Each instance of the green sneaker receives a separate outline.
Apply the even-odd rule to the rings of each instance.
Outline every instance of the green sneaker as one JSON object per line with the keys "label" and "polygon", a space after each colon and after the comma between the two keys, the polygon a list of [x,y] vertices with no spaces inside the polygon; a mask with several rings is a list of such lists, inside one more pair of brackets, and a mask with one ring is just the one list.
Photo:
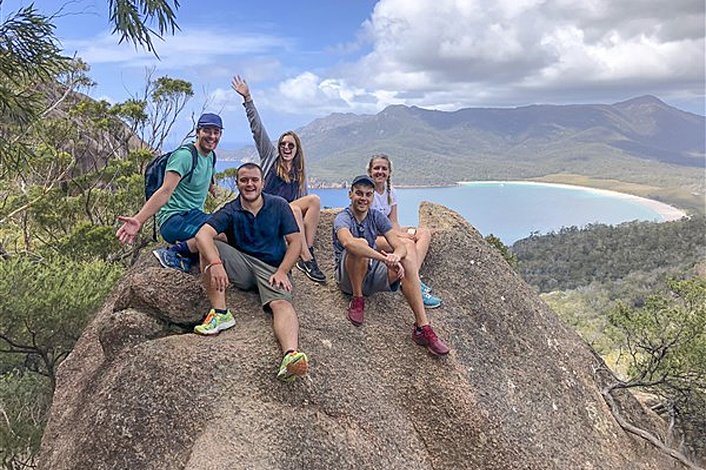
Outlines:
{"label": "green sneaker", "polygon": [[308,359],[305,353],[294,351],[287,354],[282,360],[277,377],[280,380],[286,382],[292,382],[299,376],[303,376],[307,373],[308,367]]}
{"label": "green sneaker", "polygon": [[235,321],[230,309],[224,314],[217,314],[214,309],[211,309],[201,325],[199,325],[194,328],[194,333],[202,335],[213,335],[217,334],[221,331],[231,328],[235,325]]}

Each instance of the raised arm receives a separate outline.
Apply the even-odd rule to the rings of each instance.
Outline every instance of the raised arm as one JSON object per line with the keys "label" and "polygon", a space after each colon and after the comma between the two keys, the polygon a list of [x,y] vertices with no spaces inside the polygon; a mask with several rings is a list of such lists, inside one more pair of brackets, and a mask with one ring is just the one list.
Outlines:
{"label": "raised arm", "polygon": [[257,150],[260,157],[260,162],[264,175],[268,173],[272,167],[278,155],[277,149],[273,144],[267,132],[262,123],[258,112],[253,102],[247,82],[238,75],[233,77],[231,84],[233,89],[243,97],[243,103]]}

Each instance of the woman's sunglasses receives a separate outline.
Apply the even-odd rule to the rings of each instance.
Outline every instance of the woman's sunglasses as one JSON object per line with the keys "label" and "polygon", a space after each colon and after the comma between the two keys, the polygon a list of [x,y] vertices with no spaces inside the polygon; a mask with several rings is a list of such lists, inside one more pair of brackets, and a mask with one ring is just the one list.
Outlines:
{"label": "woman's sunglasses", "polygon": [[291,150],[295,148],[297,146],[293,143],[289,142],[281,142],[279,145],[280,148],[284,148],[288,150]]}

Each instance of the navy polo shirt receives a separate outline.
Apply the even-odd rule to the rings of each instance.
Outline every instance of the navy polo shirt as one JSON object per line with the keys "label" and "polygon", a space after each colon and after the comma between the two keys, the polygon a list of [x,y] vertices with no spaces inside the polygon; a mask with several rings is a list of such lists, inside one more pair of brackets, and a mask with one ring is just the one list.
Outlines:
{"label": "navy polo shirt", "polygon": [[342,228],[348,228],[353,236],[357,238],[364,238],[372,249],[376,249],[376,245],[375,241],[378,236],[382,236],[393,228],[392,224],[388,218],[381,211],[375,210],[369,210],[365,218],[360,223],[356,220],[350,207],[346,208],[335,217],[333,225],[333,244],[336,266],[339,262],[344,248],[337,236],[337,232]]}
{"label": "navy polo shirt", "polygon": [[295,218],[287,201],[280,197],[263,193],[263,205],[256,216],[242,207],[240,196],[216,211],[206,223],[213,227],[219,233],[226,233],[228,237],[228,242],[238,250],[254,257],[274,267],[279,267],[285,255],[287,247],[284,237],[289,234],[299,231]]}

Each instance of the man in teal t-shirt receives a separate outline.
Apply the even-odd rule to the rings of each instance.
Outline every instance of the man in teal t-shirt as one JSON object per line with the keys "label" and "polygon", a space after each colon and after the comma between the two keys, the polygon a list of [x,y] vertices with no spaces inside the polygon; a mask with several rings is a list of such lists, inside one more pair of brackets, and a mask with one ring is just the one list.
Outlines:
{"label": "man in teal t-shirt", "polygon": [[164,240],[175,245],[167,249],[161,248],[153,251],[163,266],[190,271],[193,257],[198,256],[194,236],[211,215],[204,213],[204,205],[209,191],[213,191],[214,159],[214,151],[220,139],[223,127],[221,117],[215,114],[205,113],[198,120],[194,145],[198,153],[197,163],[190,178],[185,178],[192,169],[192,156],[189,148],[181,148],[173,152],[166,166],[163,184],[133,217],[119,216],[118,220],[123,223],[116,234],[122,243],[132,243],[146,220],[156,214],[160,232]]}
{"label": "man in teal t-shirt", "polygon": [[[174,151],[167,164],[165,172],[173,172],[179,175],[181,179],[168,201],[157,213],[157,221],[160,227],[160,232],[166,241],[173,243],[182,238],[181,233],[175,234],[173,230],[165,230],[165,224],[173,215],[178,214],[194,209],[203,210],[213,175],[213,151],[204,156],[197,147],[199,156],[196,166],[190,178],[184,178],[191,171],[192,161],[192,154],[186,146]],[[170,223],[167,227],[174,224]]]}

